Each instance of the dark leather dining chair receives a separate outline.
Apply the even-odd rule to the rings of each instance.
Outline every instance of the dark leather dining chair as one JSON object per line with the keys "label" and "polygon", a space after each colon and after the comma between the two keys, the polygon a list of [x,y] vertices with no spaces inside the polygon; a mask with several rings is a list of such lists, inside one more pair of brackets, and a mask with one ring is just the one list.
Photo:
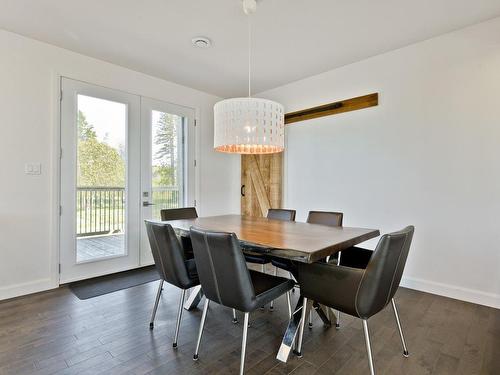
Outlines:
{"label": "dark leather dining chair", "polygon": [[336,227],[341,227],[343,223],[343,212],[315,211],[309,211],[308,216],[306,222],[309,223],[329,226]]}
{"label": "dark leather dining chair", "polygon": [[182,290],[178,311],[173,347],[177,347],[178,337],[184,302],[186,294],[186,290],[199,284],[199,282],[194,259],[186,259],[183,250],[173,229],[169,224],[150,221],[146,220],[145,225],[153,257],[155,262],[155,266],[160,276],[160,281],[150,323],[150,328],[154,329],[154,321],[160,298],[164,281],[176,286]]}
{"label": "dark leather dining chair", "polygon": [[[324,225],[334,227],[342,227],[343,223],[343,212],[317,211],[309,211],[309,213],[306,222],[313,224]],[[339,259],[341,252],[339,252],[334,256]],[[326,262],[330,261],[330,256],[325,259]]]}
{"label": "dark leather dining chair", "polygon": [[[185,208],[164,209],[160,210],[161,221],[177,220],[186,219],[190,219],[199,218],[195,207],[183,207]],[[187,236],[181,236],[180,238],[181,244],[187,259],[193,258],[193,252],[190,238]]]}
{"label": "dark leather dining chair", "polygon": [[[296,210],[286,209],[268,209],[267,218],[272,220],[291,221],[295,221]],[[257,252],[253,252],[251,247],[246,248],[245,258],[248,263],[259,264],[261,265],[261,272],[265,272],[265,265],[271,262],[271,260],[268,256],[260,254]],[[274,308],[274,301],[271,301],[270,306],[271,312]],[[276,277],[277,273],[277,269],[275,266],[274,274]],[[289,311],[291,308],[289,305]]]}
{"label": "dark leather dining chair", "polygon": [[160,212],[162,222],[163,221],[175,220],[186,219],[198,218],[198,215],[195,207],[183,207],[185,208],[163,209]]}
{"label": "dark leather dining chair", "polygon": [[200,344],[210,301],[244,312],[243,334],[241,354],[240,374],[243,374],[244,369],[249,313],[257,309],[261,306],[290,291],[294,284],[291,280],[266,274],[248,269],[237,236],[233,233],[207,231],[192,227],[191,235],[196,263],[200,280],[206,299],[203,310],[195,353],[193,359],[198,360]]}
{"label": "dark leather dining chair", "polygon": [[409,355],[403,333],[394,297],[399,285],[404,269],[414,232],[414,226],[409,226],[402,230],[382,236],[376,248],[372,253],[365,269],[334,265],[326,263],[298,264],[298,276],[304,301],[302,312],[302,318],[297,346],[297,352],[301,355],[303,331],[305,322],[305,315],[311,300],[353,316],[362,319],[370,371],[371,375],[375,373],[368,328],[368,319],[379,312],[391,302],[403,348],[403,354],[406,358]]}
{"label": "dark leather dining chair", "polygon": [[286,221],[295,221],[296,214],[296,210],[286,209],[276,209],[270,208],[272,209],[268,209],[267,216],[266,216],[268,219]]}
{"label": "dark leather dining chair", "polygon": [[[339,212],[315,211],[309,211],[306,223],[315,224],[325,225],[329,226],[336,227],[342,226],[343,218],[343,213]],[[275,266],[290,272],[293,274],[296,269],[295,263],[283,259],[277,258],[273,258],[271,262]]]}
{"label": "dark leather dining chair", "polygon": [[[309,211],[308,216],[306,222],[312,224],[316,224],[329,226],[334,227],[341,227],[343,222],[343,212],[317,211]],[[296,269],[297,267],[294,262],[288,260],[277,258],[273,258],[271,261],[275,267],[280,268],[289,272],[292,279],[294,272],[296,275]],[[339,328],[340,326],[340,317],[338,312],[336,312],[336,327]],[[312,310],[309,316],[309,328],[312,328]]]}
{"label": "dark leather dining chair", "polygon": [[[163,209],[160,212],[162,222],[163,221],[176,220],[188,219],[192,219],[199,218],[195,207],[183,207],[185,208]],[[188,236],[179,236],[179,237],[186,259],[193,259],[194,257],[192,246],[191,238]],[[236,312],[233,308],[233,324],[238,323]]]}
{"label": "dark leather dining chair", "polygon": [[345,250],[342,255],[339,261],[340,265],[353,268],[358,268],[365,269],[369,262],[374,251],[356,246]]}

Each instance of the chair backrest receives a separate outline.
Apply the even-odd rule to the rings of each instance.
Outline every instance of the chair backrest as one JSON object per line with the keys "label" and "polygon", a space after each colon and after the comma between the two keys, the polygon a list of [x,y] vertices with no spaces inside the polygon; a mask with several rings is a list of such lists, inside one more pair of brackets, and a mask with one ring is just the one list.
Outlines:
{"label": "chair backrest", "polygon": [[150,246],[155,263],[156,268],[162,279],[180,288],[184,289],[191,284],[185,264],[184,252],[171,225],[164,223],[155,222],[146,220],[145,223]]}
{"label": "chair backrest", "polygon": [[341,227],[343,220],[343,213],[339,212],[314,211],[309,211],[307,219],[307,223],[318,224],[335,227]]}
{"label": "chair backrest", "polygon": [[280,220],[285,221],[295,221],[296,211],[297,210],[283,209],[268,209],[267,216],[268,219]]}
{"label": "chair backrest", "polygon": [[358,289],[356,300],[356,308],[360,316],[370,317],[381,310],[390,302],[397,290],[402,276],[409,251],[414,232],[414,226],[409,226],[400,231],[383,235],[373,253],[365,270]]}
{"label": "chair backrest", "polygon": [[225,306],[237,309],[244,312],[248,311],[248,307],[255,298],[255,294],[249,271],[246,264],[244,256],[239,244],[237,237],[234,233],[216,232],[203,230],[192,226],[191,231],[191,237],[198,274],[203,291],[207,298]]}
{"label": "chair backrest", "polygon": [[166,209],[162,209],[160,212],[162,222],[163,221],[174,220],[185,219],[198,218],[197,212],[195,207],[186,207],[184,208]]}

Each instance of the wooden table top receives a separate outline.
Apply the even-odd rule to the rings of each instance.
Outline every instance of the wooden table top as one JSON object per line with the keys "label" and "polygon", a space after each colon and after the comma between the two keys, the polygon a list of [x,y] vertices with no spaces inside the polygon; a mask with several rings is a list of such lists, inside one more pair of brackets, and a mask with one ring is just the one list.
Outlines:
{"label": "wooden table top", "polygon": [[174,220],[164,222],[171,225],[179,235],[189,235],[189,228],[193,226],[207,230],[230,232],[234,232],[244,244],[261,247],[263,251],[273,256],[311,263],[380,235],[380,230],[349,227],[333,227],[307,223],[272,220],[266,218],[235,215],[225,215],[221,216],[203,217],[194,219]]}

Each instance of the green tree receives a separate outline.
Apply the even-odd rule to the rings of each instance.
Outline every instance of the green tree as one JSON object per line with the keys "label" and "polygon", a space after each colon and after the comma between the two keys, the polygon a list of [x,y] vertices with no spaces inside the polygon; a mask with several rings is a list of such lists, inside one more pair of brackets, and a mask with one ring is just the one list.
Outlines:
{"label": "green tree", "polygon": [[154,165],[153,168],[153,172],[152,183],[154,187],[175,186],[175,170],[172,170],[170,166],[166,165]]}
{"label": "green tree", "polygon": [[109,187],[125,187],[125,162],[118,150],[110,146],[106,143],[98,140],[96,133],[92,125],[88,123],[83,113],[79,110],[78,115],[78,134],[77,185],[80,187],[94,187],[98,186]]}
{"label": "green tree", "polygon": [[96,139],[97,137],[92,125],[90,125],[86,119],[86,118],[82,111],[78,110],[77,122],[78,132],[78,139],[81,141],[85,141],[91,139]]}
{"label": "green tree", "polygon": [[157,124],[155,139],[155,143],[160,146],[155,155],[155,165],[153,168],[153,186],[176,186],[177,172],[176,166],[177,158],[177,129],[174,115],[166,113],[161,113],[160,117]]}

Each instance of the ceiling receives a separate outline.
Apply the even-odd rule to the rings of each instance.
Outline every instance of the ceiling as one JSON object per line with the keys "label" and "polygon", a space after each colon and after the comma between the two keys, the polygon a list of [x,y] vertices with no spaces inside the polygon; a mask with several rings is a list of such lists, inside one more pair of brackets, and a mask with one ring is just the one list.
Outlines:
{"label": "ceiling", "polygon": [[[224,97],[247,94],[247,22],[239,0],[39,0],[0,0],[0,28],[171,81]],[[253,92],[259,92],[360,60],[475,23],[500,16],[500,0],[259,0],[257,12],[252,18],[253,30]],[[213,40],[212,49],[201,49],[191,46],[191,39],[200,34]]]}

